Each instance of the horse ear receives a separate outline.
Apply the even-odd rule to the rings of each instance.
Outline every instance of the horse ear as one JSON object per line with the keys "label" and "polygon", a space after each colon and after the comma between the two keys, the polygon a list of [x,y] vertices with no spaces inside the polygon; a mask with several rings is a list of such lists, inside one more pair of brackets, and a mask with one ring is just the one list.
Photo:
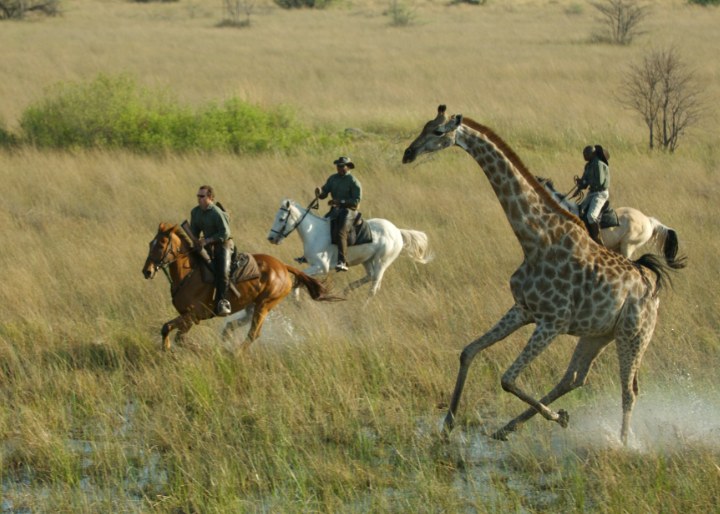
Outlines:
{"label": "horse ear", "polygon": [[159,224],[158,231],[160,232],[164,232],[165,230],[165,224],[166,223],[162,222]]}
{"label": "horse ear", "polygon": [[168,228],[169,232],[173,233],[177,231],[178,225],[176,224],[171,227]]}

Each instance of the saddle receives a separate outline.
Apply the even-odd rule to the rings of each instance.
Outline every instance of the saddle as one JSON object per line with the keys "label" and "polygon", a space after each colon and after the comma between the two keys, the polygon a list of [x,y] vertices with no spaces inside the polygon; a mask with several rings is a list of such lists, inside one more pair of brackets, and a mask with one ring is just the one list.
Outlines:
{"label": "saddle", "polygon": [[[600,220],[599,224],[600,228],[608,228],[612,227],[619,226],[619,220],[617,215],[614,209],[610,205],[610,201],[606,200],[601,209],[600,216]],[[588,224],[587,215],[587,207],[581,210],[579,218],[587,225]]]}
{"label": "saddle", "polygon": [[[355,217],[351,230],[348,231],[347,242],[347,247],[371,243],[373,242],[371,229],[367,223],[362,218],[362,213],[357,211]],[[337,239],[341,228],[342,228],[337,217],[330,217],[331,223],[331,240],[333,244],[337,244]]]}
{"label": "saddle", "polygon": [[[229,275],[230,288],[239,296],[234,287],[235,284],[259,278],[261,274],[255,258],[250,253],[239,253],[235,247],[231,259]],[[200,269],[203,283],[210,284],[215,284],[215,276],[212,261],[206,261],[200,258]]]}

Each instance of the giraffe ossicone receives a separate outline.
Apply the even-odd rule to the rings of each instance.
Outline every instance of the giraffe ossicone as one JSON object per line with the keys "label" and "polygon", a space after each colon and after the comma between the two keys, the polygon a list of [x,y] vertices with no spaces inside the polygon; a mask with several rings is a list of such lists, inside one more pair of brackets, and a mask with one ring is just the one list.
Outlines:
{"label": "giraffe ossicone", "polygon": [[[643,355],[653,335],[659,303],[658,293],[663,286],[669,269],[657,256],[647,254],[633,262],[593,242],[579,219],[561,207],[529,171],[511,148],[490,129],[459,114],[447,117],[445,106],[441,104],[436,118],[426,123],[421,133],[404,152],[403,163],[411,163],[420,155],[458,146],[470,154],[484,171],[500,203],[524,253],[524,261],[511,277],[509,286],[516,303],[494,327],[463,349],[458,377],[444,426],[447,431],[452,430],[470,364],[479,352],[504,339],[524,325],[535,323],[533,334],[523,350],[501,379],[501,386],[531,406],[492,436],[503,440],[537,413],[566,427],[570,416],[564,411],[555,412],[548,407],[553,401],[587,382],[587,376],[595,360],[613,340],[617,340],[623,412],[621,439],[626,445],[632,411],[638,392],[637,376]],[[578,336],[579,340],[563,379],[544,397],[537,401],[515,383],[520,373],[560,334]]]}

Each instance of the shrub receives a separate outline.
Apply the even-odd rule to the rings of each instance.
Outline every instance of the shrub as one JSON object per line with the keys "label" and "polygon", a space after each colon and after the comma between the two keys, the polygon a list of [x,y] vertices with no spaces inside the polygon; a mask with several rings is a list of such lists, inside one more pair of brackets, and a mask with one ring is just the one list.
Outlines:
{"label": "shrub", "polygon": [[0,116],[0,148],[8,148],[17,144],[17,136],[8,130],[5,125],[4,119]]}
{"label": "shrub", "polygon": [[273,150],[286,151],[303,144],[331,144],[340,140],[341,135],[315,135],[298,120],[292,108],[282,106],[269,109],[250,104],[238,98],[231,98],[221,104],[213,103],[199,107],[194,111],[188,106],[182,105],[166,90],[153,90],[139,87],[133,77],[127,74],[113,76],[101,74],[90,83],[60,83],[50,89],[44,99],[23,111],[20,124],[26,138],[37,146],[53,148],[125,148],[144,152],[167,151],[228,151],[239,153]]}
{"label": "shrub", "polygon": [[27,13],[32,12],[44,14],[48,16],[54,16],[59,14],[59,0],[0,0],[0,20],[7,19],[21,19],[25,17]]}
{"label": "shrub", "polygon": [[450,5],[458,5],[464,3],[472,5],[486,5],[488,0],[451,0]]}
{"label": "shrub", "polygon": [[284,9],[307,8],[323,9],[331,4],[333,0],[274,0],[275,4]]}
{"label": "shrub", "polygon": [[417,16],[413,9],[398,0],[392,0],[387,10],[382,14],[390,16],[391,20],[390,25],[399,27],[411,25],[416,17]]}
{"label": "shrub", "polygon": [[714,6],[720,5],[720,0],[689,0],[689,3],[699,5],[705,6],[712,5],[716,5]]}

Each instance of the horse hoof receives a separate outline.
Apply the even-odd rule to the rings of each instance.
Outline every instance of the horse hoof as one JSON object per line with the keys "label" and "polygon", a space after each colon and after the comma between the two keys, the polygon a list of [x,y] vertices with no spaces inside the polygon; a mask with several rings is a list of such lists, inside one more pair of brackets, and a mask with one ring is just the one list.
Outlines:
{"label": "horse hoof", "polygon": [[569,421],[569,414],[565,411],[561,409],[557,412],[558,416],[557,422],[561,425],[560,426],[564,428],[567,428]]}

